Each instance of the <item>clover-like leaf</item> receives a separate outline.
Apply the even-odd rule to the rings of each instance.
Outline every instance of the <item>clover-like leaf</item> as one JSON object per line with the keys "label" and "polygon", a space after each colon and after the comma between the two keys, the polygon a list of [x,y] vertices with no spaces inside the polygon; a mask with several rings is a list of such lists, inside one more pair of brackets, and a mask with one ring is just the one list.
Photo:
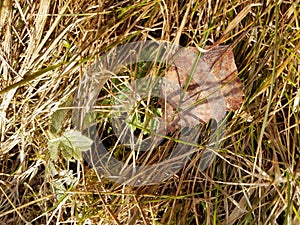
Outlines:
{"label": "clover-like leaf", "polygon": [[63,141],[64,144],[72,148],[78,149],[81,151],[86,151],[90,149],[93,142],[91,139],[81,134],[81,132],[77,130],[68,130],[62,135],[65,139]]}
{"label": "clover-like leaf", "polygon": [[82,156],[81,153],[82,151],[86,151],[90,149],[93,142],[91,139],[83,135],[79,131],[75,130],[69,130],[65,132],[64,132],[62,136],[57,136],[57,135],[50,132],[49,133],[50,140],[48,142],[48,148],[50,152],[50,158],[53,160],[57,160],[59,157],[59,153],[67,160],[71,160],[72,158],[76,160],[81,160]]}

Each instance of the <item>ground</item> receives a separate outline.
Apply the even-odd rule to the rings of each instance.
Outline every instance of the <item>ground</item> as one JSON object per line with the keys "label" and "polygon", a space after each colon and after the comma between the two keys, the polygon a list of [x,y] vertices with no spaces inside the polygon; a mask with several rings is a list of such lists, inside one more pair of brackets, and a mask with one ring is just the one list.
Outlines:
{"label": "ground", "polygon": [[[2,0],[0,4],[0,141],[0,224],[296,224],[300,224],[299,207],[300,203],[299,176],[300,169],[299,158],[300,141],[299,128],[300,70],[300,1],[203,1],[148,0],[140,1],[117,1],[89,0],[73,1],[43,0],[35,1],[15,0]],[[72,113],[76,109],[74,101],[79,89],[83,87],[87,72],[96,60],[116,47],[137,41],[161,41],[185,47],[194,47],[203,52],[214,46],[229,46],[233,53],[244,95],[242,105],[237,110],[228,110],[223,121],[224,132],[212,164],[204,170],[198,170],[210,132],[209,125],[220,121],[211,121],[201,124],[199,141],[193,144],[195,151],[176,172],[158,184],[135,186],[116,182],[90,166],[80,155],[96,145],[101,140],[114,157],[124,163],[151,164],[167,158],[180,143],[180,136],[186,131],[180,131],[177,127],[162,136],[163,142],[149,154],[140,155],[121,142],[121,138],[113,132],[124,129],[119,123],[113,128],[115,113],[113,106],[121,106],[121,102],[128,97],[128,82],[153,74],[160,75],[168,69],[166,65],[138,63],[122,68],[112,76],[102,77],[95,89],[99,91],[85,97],[85,101],[96,101],[97,112],[84,119],[95,121],[100,140],[91,140],[95,135],[85,126],[92,123],[84,121],[76,127]],[[158,126],[152,115],[161,116],[163,106],[157,98],[151,98],[129,115],[130,120],[131,137],[148,138],[152,127]],[[155,171],[166,176],[163,171]]]}

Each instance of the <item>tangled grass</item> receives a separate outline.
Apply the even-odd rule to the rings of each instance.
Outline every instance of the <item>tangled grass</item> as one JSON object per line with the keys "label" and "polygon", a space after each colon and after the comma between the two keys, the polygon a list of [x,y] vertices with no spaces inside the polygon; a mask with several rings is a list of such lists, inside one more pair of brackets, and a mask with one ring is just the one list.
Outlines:
{"label": "tangled grass", "polygon": [[[299,25],[300,1],[221,1],[176,1],[172,0],[116,1],[89,0],[77,1],[42,0],[38,1],[4,0],[0,2],[0,97],[0,224],[300,224],[299,153],[300,146],[299,123],[300,74],[300,30]],[[64,112],[65,118],[57,122],[62,133],[72,128],[69,102],[74,96],[86,69],[99,56],[116,46],[130,42],[145,40],[163,40],[181,46],[232,45],[240,77],[243,83],[245,95],[244,104],[238,112],[229,114],[226,129],[221,148],[214,164],[202,172],[197,169],[198,159],[196,155],[175,175],[160,184],[135,188],[110,182],[99,175],[82,160],[66,160],[64,156],[52,161],[48,147],[49,131],[53,123],[53,114],[59,110]],[[99,132],[109,137],[109,115],[104,108]],[[120,157],[127,157],[120,147],[118,153]],[[110,85],[111,78],[105,86],[108,93]],[[173,148],[168,143],[163,147]]]}

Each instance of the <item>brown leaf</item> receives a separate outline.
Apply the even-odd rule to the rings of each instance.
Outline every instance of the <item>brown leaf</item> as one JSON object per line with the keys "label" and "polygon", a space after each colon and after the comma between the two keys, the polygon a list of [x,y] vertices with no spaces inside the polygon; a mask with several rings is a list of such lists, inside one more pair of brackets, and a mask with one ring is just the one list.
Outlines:
{"label": "brown leaf", "polygon": [[[192,127],[202,122],[206,123],[212,118],[220,121],[225,115],[227,111],[231,110],[235,111],[239,109],[243,101],[244,94],[242,90],[242,84],[237,75],[237,69],[234,60],[234,56],[230,47],[226,46],[218,46],[210,49],[209,51],[202,53],[197,65],[195,64],[199,53],[196,47],[190,47],[181,49],[179,53],[175,55],[172,65],[166,72],[161,88],[162,95],[165,100],[161,103],[163,110],[164,119],[169,126],[175,126]],[[192,72],[194,68],[194,74]]]}

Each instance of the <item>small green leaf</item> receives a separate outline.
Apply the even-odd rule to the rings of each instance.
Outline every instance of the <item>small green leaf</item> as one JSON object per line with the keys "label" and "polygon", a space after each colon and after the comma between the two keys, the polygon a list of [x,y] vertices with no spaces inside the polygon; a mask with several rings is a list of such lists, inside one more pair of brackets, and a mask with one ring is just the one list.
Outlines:
{"label": "small green leaf", "polygon": [[77,148],[81,151],[86,151],[90,149],[93,142],[91,139],[81,134],[82,133],[76,130],[67,130],[63,135],[63,137],[66,139],[62,142],[68,146],[73,148]]}
{"label": "small green leaf", "polygon": [[50,154],[50,158],[53,160],[58,160],[59,156],[59,152],[61,153],[63,157],[67,160],[71,160],[72,158],[76,160],[81,160],[82,156],[81,152],[86,151],[90,149],[93,142],[91,139],[83,135],[79,131],[75,130],[68,130],[70,131],[66,131],[63,135],[59,137],[59,136],[50,132],[48,132],[50,139],[48,142],[48,147]]}
{"label": "small green leaf", "polygon": [[81,151],[86,151],[90,149],[93,142],[91,139],[83,135],[79,131],[75,130],[68,130],[62,135],[61,142],[61,153],[63,157],[67,160],[71,160],[73,158],[76,160],[81,160],[82,158]]}
{"label": "small green leaf", "polygon": [[63,142],[61,144],[61,153],[63,157],[64,158],[68,161],[70,161],[72,159],[73,155],[73,148],[67,145]]}
{"label": "small green leaf", "polygon": [[59,148],[61,142],[61,138],[54,134],[49,131],[48,130],[48,134],[50,138],[50,140],[48,142],[48,147],[50,154],[50,158],[53,160],[57,160],[58,158],[59,150],[60,146]]}
{"label": "small green leaf", "polygon": [[58,160],[58,156],[59,150],[60,140],[58,139],[52,139],[54,140],[49,140],[48,143],[48,147],[50,154],[50,158],[53,160]]}
{"label": "small green leaf", "polygon": [[69,41],[67,40],[63,40],[62,45],[63,43],[63,45],[68,51],[71,47],[71,45]]}
{"label": "small green leaf", "polygon": [[52,131],[47,131],[48,134],[50,139],[51,140],[59,138],[59,136],[54,133],[50,132]]}
{"label": "small green leaf", "polygon": [[[55,133],[59,133],[62,129],[68,113],[71,110],[67,109],[57,109],[51,116],[51,126],[50,128],[51,132]],[[72,106],[73,99],[70,97],[67,101],[63,103],[60,107],[68,107]]]}
{"label": "small green leaf", "polygon": [[80,160],[82,159],[81,150],[78,148],[72,147],[71,148],[70,143],[66,142],[63,142],[61,148],[62,146],[61,152],[63,156],[66,160],[71,160],[73,158],[76,160]]}

